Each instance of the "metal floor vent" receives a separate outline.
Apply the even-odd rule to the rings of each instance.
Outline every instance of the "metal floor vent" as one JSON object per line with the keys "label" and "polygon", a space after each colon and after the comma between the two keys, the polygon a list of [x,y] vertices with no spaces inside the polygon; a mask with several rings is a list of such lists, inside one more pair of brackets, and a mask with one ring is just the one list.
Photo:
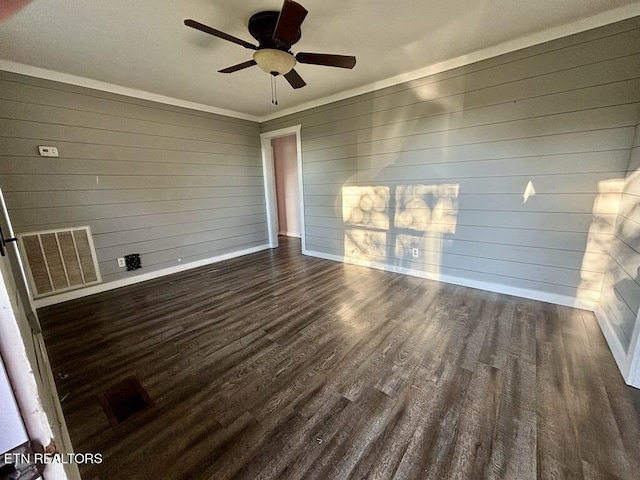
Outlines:
{"label": "metal floor vent", "polygon": [[99,398],[106,415],[113,426],[117,426],[130,419],[134,418],[153,407],[153,403],[149,396],[136,377],[130,376],[99,394]]}
{"label": "metal floor vent", "polygon": [[63,229],[23,233],[17,235],[27,268],[27,272],[31,286],[34,298],[39,298],[101,282],[101,278],[91,232],[88,226]]}

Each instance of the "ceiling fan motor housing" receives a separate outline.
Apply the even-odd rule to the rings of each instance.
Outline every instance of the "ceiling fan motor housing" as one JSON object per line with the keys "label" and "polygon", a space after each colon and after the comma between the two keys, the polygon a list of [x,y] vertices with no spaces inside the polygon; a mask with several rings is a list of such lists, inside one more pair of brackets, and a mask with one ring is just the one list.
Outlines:
{"label": "ceiling fan motor housing", "polygon": [[259,12],[251,16],[248,23],[248,29],[253,38],[257,40],[259,44],[259,49],[268,48],[276,49],[288,52],[289,48],[300,40],[302,31],[298,28],[290,45],[285,45],[279,44],[273,39],[280,12],[276,11],[265,11]]}

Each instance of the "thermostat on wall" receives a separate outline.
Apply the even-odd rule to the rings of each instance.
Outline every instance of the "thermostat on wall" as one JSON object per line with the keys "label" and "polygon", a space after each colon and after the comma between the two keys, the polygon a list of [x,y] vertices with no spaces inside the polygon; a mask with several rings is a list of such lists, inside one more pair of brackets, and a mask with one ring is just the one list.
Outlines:
{"label": "thermostat on wall", "polygon": [[40,156],[51,157],[58,157],[58,150],[56,147],[48,146],[38,146],[39,150]]}

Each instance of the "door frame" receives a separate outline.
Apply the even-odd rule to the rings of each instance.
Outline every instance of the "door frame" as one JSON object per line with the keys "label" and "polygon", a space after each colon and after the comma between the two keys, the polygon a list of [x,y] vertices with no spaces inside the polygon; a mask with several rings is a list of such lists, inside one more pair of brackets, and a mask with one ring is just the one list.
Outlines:
{"label": "door frame", "polygon": [[296,149],[298,182],[299,196],[300,226],[302,253],[306,253],[306,234],[305,229],[303,170],[301,143],[301,124],[263,133],[260,136],[261,141],[262,157],[267,217],[269,244],[272,249],[278,247],[278,216],[276,195],[275,174],[273,152],[271,144],[271,139],[295,135],[296,139]]}
{"label": "door frame", "polygon": [[[54,438],[59,454],[73,453],[73,448],[66,424],[36,311],[33,305],[17,242],[7,244],[7,262],[0,265],[0,355],[5,367],[17,401],[28,436],[45,447]],[[70,462],[53,462],[48,464],[43,477],[52,480],[80,480],[78,464]],[[14,237],[14,232],[3,195],[0,188],[0,221],[6,229],[5,233],[7,237]]]}

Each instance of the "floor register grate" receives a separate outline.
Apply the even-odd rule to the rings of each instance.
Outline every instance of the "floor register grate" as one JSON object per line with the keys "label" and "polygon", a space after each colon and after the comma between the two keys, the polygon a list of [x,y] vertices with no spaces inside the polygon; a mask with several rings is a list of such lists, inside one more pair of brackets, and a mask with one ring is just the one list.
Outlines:
{"label": "floor register grate", "polygon": [[135,376],[130,376],[116,384],[99,394],[99,400],[110,422],[114,427],[119,425],[126,421],[136,417],[153,407],[153,402],[139,381]]}

